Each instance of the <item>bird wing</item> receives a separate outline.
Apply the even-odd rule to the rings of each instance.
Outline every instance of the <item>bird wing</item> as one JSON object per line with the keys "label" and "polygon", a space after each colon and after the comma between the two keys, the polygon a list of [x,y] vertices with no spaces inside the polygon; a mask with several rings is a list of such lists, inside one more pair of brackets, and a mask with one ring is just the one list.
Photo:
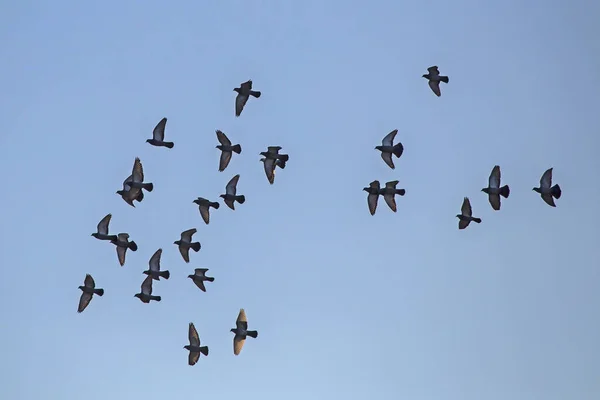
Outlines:
{"label": "bird wing", "polygon": [[391,169],[395,169],[395,165],[394,165],[392,157],[392,153],[384,152],[382,150],[381,155],[381,157],[384,161]]}
{"label": "bird wing", "polygon": [[199,207],[199,211],[201,215],[201,216],[206,224],[209,224],[210,217],[209,210],[209,206],[207,205],[200,205]]}
{"label": "bird wing", "polygon": [[555,207],[556,206],[553,198],[551,194],[542,194],[541,196],[544,201],[549,205],[553,207]]}
{"label": "bird wing", "polygon": [[497,194],[489,194],[488,197],[489,202],[493,209],[497,211],[500,210],[501,203],[500,198],[501,197]]}
{"label": "bird wing", "polygon": [[123,247],[117,246],[116,249],[119,263],[122,267],[125,264],[127,247]]}
{"label": "bird wing", "polygon": [[552,174],[553,168],[549,168],[549,169],[545,171],[540,180],[540,188],[550,188],[552,185]]}
{"label": "bird wing", "polygon": [[264,164],[264,168],[266,176],[270,184],[274,184],[275,174],[275,159],[265,158],[264,159],[260,159],[262,160]]}
{"label": "bird wing", "polygon": [[182,257],[186,263],[188,263],[190,262],[189,255],[189,247],[185,246],[179,245],[179,251]]}
{"label": "bird wing", "polygon": [[461,207],[461,212],[463,216],[466,216],[471,217],[472,215],[472,210],[469,198],[468,197],[464,197],[463,203]]}
{"label": "bird wing", "polygon": [[189,330],[188,335],[189,341],[191,346],[200,346],[200,341],[199,336],[195,327],[194,324],[190,322],[189,325]]}
{"label": "bird wing", "polygon": [[241,308],[236,321],[236,327],[239,329],[247,330],[247,319],[244,308],[243,310]]}
{"label": "bird wing", "polygon": [[233,199],[224,199],[224,202],[230,209],[235,210],[235,204]]}
{"label": "bird wing", "polygon": [[231,151],[227,151],[221,150],[221,152],[219,164],[219,172],[220,172],[224,171],[230,162],[230,161],[232,157],[232,153]]}
{"label": "bird wing", "polygon": [[197,231],[196,227],[191,229],[181,232],[181,241],[187,242],[191,242],[192,241],[192,237]]}
{"label": "bird wing", "polygon": [[218,130],[216,130],[216,133],[218,141],[224,146],[231,146],[232,143],[231,142],[228,138],[222,131]]}
{"label": "bird wing", "polygon": [[393,146],[393,141],[398,131],[397,128],[389,133],[383,138],[382,143],[383,146]]}
{"label": "bird wing", "polygon": [[205,273],[210,269],[204,268],[196,268],[195,270],[195,274],[199,276],[205,276]]}
{"label": "bird wing", "polygon": [[239,117],[248,99],[249,95],[242,95],[240,92],[236,97],[235,108],[235,112],[237,117]]}
{"label": "bird wing", "polygon": [[245,341],[245,337],[241,336],[240,336],[236,334],[233,340],[234,355],[239,355],[244,345]]}
{"label": "bird wing", "polygon": [[92,294],[83,292],[80,297],[78,308],[78,313],[79,313],[83,312],[90,302],[92,298]]}
{"label": "bird wing", "polygon": [[164,141],[165,129],[167,120],[166,116],[157,124],[153,131],[153,139],[159,141]]}
{"label": "bird wing", "polygon": [[149,262],[149,267],[150,271],[154,271],[156,272],[160,271],[160,261],[162,253],[162,249],[160,247],[153,255],[150,259]]}
{"label": "bird wing", "polygon": [[132,176],[133,182],[143,182],[144,178],[143,166],[139,157],[136,157],[133,168],[132,172]]}
{"label": "bird wing", "polygon": [[94,289],[95,287],[95,282],[93,278],[90,274],[86,274],[86,276],[84,282],[84,286],[90,288]]}
{"label": "bird wing", "polygon": [[237,191],[237,184],[241,175],[237,174],[230,180],[226,186],[226,194],[230,195],[235,196]]}
{"label": "bird wing", "polygon": [[395,181],[390,181],[386,183],[386,189],[394,189],[395,191],[397,184],[400,182],[397,180],[393,180]]}
{"label": "bird wing", "polygon": [[380,182],[377,180],[372,181],[369,185],[370,187],[371,188],[375,188],[379,190],[380,188]]}
{"label": "bird wing", "polygon": [[273,155],[277,155],[282,148],[281,146],[268,146],[267,149],[268,153],[272,154]]}
{"label": "bird wing", "polygon": [[128,242],[129,236],[129,234],[127,233],[119,233],[117,236],[119,241],[124,242]]}
{"label": "bird wing", "polygon": [[98,223],[97,228],[97,232],[100,234],[108,235],[108,231],[109,225],[112,215],[109,213]]}
{"label": "bird wing", "polygon": [[240,85],[240,89],[241,91],[245,91],[248,90],[248,91],[252,89],[252,80],[248,80]]}
{"label": "bird wing", "polygon": [[206,289],[203,281],[199,279],[194,279],[193,281],[198,288],[204,292],[206,292]]}
{"label": "bird wing", "polygon": [[491,172],[490,176],[489,177],[489,181],[488,186],[491,188],[498,188],[500,187],[501,177],[501,173],[500,168],[497,164]]}
{"label": "bird wing", "polygon": [[439,97],[441,96],[441,93],[438,81],[429,80],[428,84],[432,91]]}
{"label": "bird wing", "polygon": [[378,199],[379,195],[377,194],[369,194],[367,199],[368,201],[368,205],[371,216],[375,214],[378,203]]}
{"label": "bird wing", "polygon": [[427,69],[429,74],[435,76],[439,75],[439,71],[438,66],[432,66]]}
{"label": "bird wing", "polygon": [[133,181],[133,175],[130,175],[129,177],[124,180],[123,185],[123,190],[126,191],[130,191],[131,189],[130,183]]}
{"label": "bird wing", "polygon": [[470,221],[468,220],[464,220],[460,219],[458,225],[459,229],[464,229],[469,225]]}
{"label": "bird wing", "polygon": [[191,366],[195,365],[199,359],[200,357],[200,353],[195,351],[190,351],[189,353],[188,360],[188,364]]}
{"label": "bird wing", "polygon": [[388,193],[384,194],[384,199],[385,201],[389,207],[393,212],[396,212],[397,210],[395,199],[395,193]]}
{"label": "bird wing", "polygon": [[152,276],[148,275],[141,285],[141,290],[142,294],[149,295],[153,294],[152,293]]}

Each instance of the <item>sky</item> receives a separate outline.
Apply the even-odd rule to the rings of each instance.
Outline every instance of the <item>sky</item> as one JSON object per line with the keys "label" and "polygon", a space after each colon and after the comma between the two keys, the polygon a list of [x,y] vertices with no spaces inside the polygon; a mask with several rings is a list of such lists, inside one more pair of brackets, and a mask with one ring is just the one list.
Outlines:
{"label": "sky", "polygon": [[[598,72],[600,68],[600,3],[583,1],[344,1],[155,1],[43,1],[0,2],[0,88],[0,168],[3,172],[0,301],[0,391],[10,400],[138,398],[295,399],[528,400],[598,399],[600,395],[600,270],[596,251],[600,237]],[[369,215],[364,187],[374,180],[398,180],[406,192],[394,214],[381,199],[376,215]],[[241,174],[237,193],[246,195],[246,204],[212,211],[210,225],[204,224],[193,201],[199,195],[216,201],[233,175]],[[129,174],[137,156],[155,190],[133,209],[115,193]],[[111,233],[128,232],[139,247],[120,268],[114,246],[90,237],[100,219],[112,212]],[[136,297],[150,257],[162,247],[162,268],[171,271],[171,279],[153,284],[161,303],[142,304]],[[494,212],[481,190],[496,163],[512,192]],[[274,186],[267,183],[259,153],[276,144],[290,157],[285,170],[277,170]],[[405,149],[394,170],[387,167],[374,147],[394,128]],[[550,166],[563,193],[555,208],[548,207],[532,189]],[[231,330],[241,307],[259,338],[248,339],[240,356],[233,356]],[[187,365],[187,328],[192,321],[211,353],[192,367]],[[217,128],[243,147],[224,172],[218,172]],[[186,265],[173,242],[192,227],[203,248]],[[235,87],[250,78],[263,96],[249,100],[240,118],[234,116]],[[86,272],[106,291],[80,314],[76,312]],[[421,76],[434,64],[451,79],[437,98]],[[166,139],[176,143],[172,151],[144,143],[162,117],[167,117]],[[459,232],[457,218],[464,195],[470,197],[474,215],[484,220]],[[208,268],[215,280],[204,294],[186,277],[196,268]]]}

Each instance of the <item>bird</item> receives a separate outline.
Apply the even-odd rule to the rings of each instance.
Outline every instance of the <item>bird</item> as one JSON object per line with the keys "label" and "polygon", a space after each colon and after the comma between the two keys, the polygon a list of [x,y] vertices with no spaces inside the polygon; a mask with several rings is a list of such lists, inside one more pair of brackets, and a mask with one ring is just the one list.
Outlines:
{"label": "bird", "polygon": [[553,198],[560,199],[562,192],[560,187],[557,183],[552,187],[552,180],[553,168],[549,168],[549,169],[545,171],[540,180],[540,187],[534,187],[532,190],[540,194],[542,199],[549,205],[553,207],[557,207],[556,206]]}
{"label": "bird", "polygon": [[261,91],[252,91],[252,80],[248,80],[247,82],[241,83],[239,88],[234,88],[233,90],[238,93],[236,97],[235,104],[235,111],[236,117],[240,116],[245,105],[248,100],[249,96],[252,96],[258,99],[261,95]]}
{"label": "bird", "polygon": [[90,235],[100,240],[109,240],[107,241],[117,240],[117,235],[108,235],[109,228],[109,224],[112,216],[109,212],[98,224],[97,227],[97,232]]}
{"label": "bird", "polygon": [[168,142],[164,141],[166,123],[168,122],[166,117],[160,120],[156,126],[153,131],[153,139],[147,139],[146,142],[154,146],[159,147],[166,147],[170,149],[174,147],[174,142]]}
{"label": "bird", "polygon": [[399,142],[394,146],[393,141],[398,131],[399,130],[395,129],[388,134],[383,138],[381,146],[376,146],[375,149],[381,151],[381,156],[384,161],[391,169],[395,169],[392,157],[393,153],[398,159],[402,154],[404,149],[402,143]]}
{"label": "bird", "polygon": [[284,169],[286,165],[285,161],[278,159],[274,160],[269,158],[261,158],[260,161],[264,163],[264,167],[265,173],[270,184],[274,184],[275,175],[275,171],[276,167],[281,167],[279,168]]}
{"label": "bird", "polygon": [[439,75],[439,71],[437,66],[432,66],[427,69],[429,73],[422,75],[422,77],[428,79],[431,90],[439,97],[441,96],[441,90],[440,92],[439,81],[443,82],[447,84],[449,80],[448,76],[443,76]]}
{"label": "bird", "polygon": [[459,220],[459,226],[458,224],[459,229],[465,229],[469,225],[471,221],[478,223],[481,223],[481,219],[472,216],[472,210],[470,202],[468,197],[464,197],[463,203],[461,209],[461,214],[457,214],[456,216]]}
{"label": "bird", "polygon": [[196,204],[199,206],[199,211],[203,219],[206,224],[209,224],[210,218],[210,212],[209,214],[210,207],[212,207],[216,209],[219,209],[220,205],[218,202],[212,202],[204,198],[200,197],[197,198],[197,199],[192,202]]}
{"label": "bird", "polygon": [[200,338],[194,325],[191,321],[189,324],[188,336],[189,340],[189,345],[184,346],[184,350],[185,349],[189,351],[188,364],[191,366],[195,365],[199,359],[201,352],[204,356],[208,356],[209,352],[209,348],[206,346],[200,346]]}
{"label": "bird", "polygon": [[248,326],[246,315],[243,307],[239,312],[236,322],[236,328],[233,328],[229,331],[235,333],[234,337],[233,342],[234,355],[239,355],[244,345],[247,335],[253,338],[257,338],[259,332],[255,331],[251,331],[247,330]]}
{"label": "bird", "polygon": [[223,198],[225,203],[230,209],[235,210],[234,205],[236,201],[240,204],[244,204],[245,200],[245,195],[237,195],[237,184],[241,175],[237,174],[230,180],[226,186],[226,194],[221,194],[220,197]]}
{"label": "bird", "polygon": [[510,192],[509,186],[507,185],[500,187],[501,178],[501,174],[500,167],[497,165],[493,167],[493,168],[490,174],[488,182],[488,187],[481,189],[481,191],[487,193],[489,202],[493,209],[497,211],[501,209],[501,202],[500,195],[508,199]]}
{"label": "bird", "polygon": [[375,180],[370,183],[368,187],[363,188],[364,191],[368,192],[368,196],[367,198],[369,210],[371,215],[374,215],[376,211],[379,196],[381,191],[380,188],[380,182],[377,180]]}
{"label": "bird", "polygon": [[160,302],[161,300],[161,296],[152,296],[152,283],[153,281],[152,276],[148,275],[142,283],[141,286],[141,292],[134,295],[136,297],[140,299],[144,303],[148,303],[153,300]]}
{"label": "bird", "polygon": [[405,189],[396,189],[396,187],[399,182],[397,179],[393,181],[387,182],[385,188],[381,189],[380,192],[384,197],[384,199],[389,207],[395,213],[397,210],[395,199],[395,195],[397,194],[401,196],[405,196]]}
{"label": "bird", "polygon": [[188,278],[192,279],[192,280],[197,287],[204,292],[206,292],[206,288],[203,281],[214,282],[214,277],[210,277],[206,276],[206,272],[209,270],[205,268],[196,268],[194,274],[188,275]]}
{"label": "bird", "polygon": [[99,288],[95,288],[95,283],[93,278],[90,274],[86,274],[85,280],[84,281],[84,285],[78,287],[82,292],[79,302],[78,309],[78,314],[84,311],[90,302],[94,294],[102,297],[104,293],[104,289]]}
{"label": "bird", "polygon": [[138,188],[133,189],[130,185],[133,179],[133,175],[130,175],[123,183],[123,189],[116,192],[118,194],[122,197],[124,201],[130,205],[135,208],[135,206],[133,203],[134,200],[140,202],[143,200],[144,196],[143,192]]}
{"label": "bird", "polygon": [[232,156],[232,152],[235,152],[237,154],[241,154],[242,149],[240,144],[232,145],[232,143],[224,133],[220,130],[216,130],[217,139],[221,143],[215,147],[220,150],[221,150],[221,154],[219,164],[219,172],[224,171],[230,162]]}
{"label": "bird", "polygon": [[285,164],[289,159],[289,155],[285,154],[279,154],[279,151],[283,148],[280,146],[268,146],[266,152],[260,152],[260,155],[264,156],[266,159],[279,160],[283,161]]}
{"label": "bird", "polygon": [[153,183],[144,183],[144,176],[143,167],[139,157],[136,157],[134,163],[132,174],[132,179],[129,183],[132,189],[144,189],[148,191],[148,192],[152,192],[153,188]]}
{"label": "bird", "polygon": [[111,240],[112,244],[116,245],[117,254],[120,265],[123,266],[125,262],[127,248],[134,252],[137,251],[138,247],[135,241],[129,241],[129,233],[119,233],[117,236],[117,240]]}
{"label": "bird", "polygon": [[180,240],[175,241],[174,244],[178,245],[179,251],[185,262],[189,263],[190,259],[189,258],[189,249],[191,248],[194,252],[198,252],[201,248],[200,242],[192,242],[192,237],[197,231],[196,227],[182,232]]}
{"label": "bird", "polygon": [[160,247],[152,256],[149,261],[149,269],[142,272],[155,280],[160,280],[160,276],[165,279],[169,279],[171,273],[167,270],[161,271],[160,262],[162,253],[162,249]]}

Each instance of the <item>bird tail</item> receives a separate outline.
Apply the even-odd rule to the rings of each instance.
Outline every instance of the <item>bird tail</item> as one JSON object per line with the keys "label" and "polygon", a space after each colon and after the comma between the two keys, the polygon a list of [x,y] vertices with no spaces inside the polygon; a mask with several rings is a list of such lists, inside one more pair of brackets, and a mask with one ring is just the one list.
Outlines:
{"label": "bird tail", "polygon": [[557,184],[555,184],[551,189],[552,197],[553,195],[556,199],[560,199],[562,193],[561,190],[560,186]]}
{"label": "bird tail", "polygon": [[104,289],[100,289],[102,288],[98,289],[94,289],[94,294],[98,295],[99,296],[103,296],[104,292]]}
{"label": "bird tail", "polygon": [[240,144],[237,144],[232,147],[232,151],[238,154],[240,154],[242,150]]}
{"label": "bird tail", "polygon": [[249,336],[253,338],[257,338],[258,334],[258,332],[256,331],[247,331],[247,336]]}
{"label": "bird tail", "polygon": [[405,194],[405,189],[396,189],[395,193],[401,196],[404,196]]}
{"label": "bird tail", "polygon": [[138,247],[135,241],[132,241],[128,243],[128,248],[132,251],[137,251]]}
{"label": "bird tail", "polygon": [[243,195],[238,195],[240,196],[236,196],[236,200],[237,200],[239,204],[244,204],[245,200],[245,196]]}
{"label": "bird tail", "polygon": [[174,143],[172,142],[164,142],[165,147],[169,148],[170,149],[174,147]]}
{"label": "bird tail", "polygon": [[256,98],[259,98],[261,96],[261,92],[259,91],[250,91],[250,95],[251,95]]}
{"label": "bird tail", "polygon": [[401,143],[397,143],[393,148],[393,154],[397,157],[399,158],[402,155],[403,151],[403,146]]}
{"label": "bird tail", "polygon": [[199,347],[199,348],[200,354],[201,352],[204,356],[208,356],[209,352],[209,350],[208,346],[201,346],[203,347]]}
{"label": "bird tail", "polygon": [[161,296],[150,296],[150,300],[154,300],[160,302],[161,300]]}
{"label": "bird tail", "polygon": [[477,218],[473,217],[472,220],[473,222],[480,223],[482,222],[481,218]]}
{"label": "bird tail", "polygon": [[282,160],[283,162],[287,162],[289,159],[289,155],[285,154],[283,154],[278,156],[278,159]]}
{"label": "bird tail", "polygon": [[143,184],[143,188],[147,190],[148,192],[152,192],[153,190],[153,183],[145,183],[147,184]]}
{"label": "bird tail", "polygon": [[448,76],[439,76],[440,81],[445,82],[443,83],[448,83],[449,81],[449,80]]}
{"label": "bird tail", "polygon": [[210,207],[211,206],[216,209],[219,209],[220,205],[220,203],[216,202],[212,202],[214,203],[210,203]]}
{"label": "bird tail", "polygon": [[201,246],[200,242],[195,242],[190,245],[190,249],[191,247],[193,251],[198,252],[200,250]]}
{"label": "bird tail", "polygon": [[170,275],[170,272],[167,270],[163,271],[162,270],[159,274],[161,277],[165,279],[169,279]]}
{"label": "bird tail", "polygon": [[510,193],[510,190],[508,185],[506,185],[500,188],[500,195],[504,197],[504,198],[508,198]]}
{"label": "bird tail", "polygon": [[215,278],[213,277],[206,277],[206,280],[209,282],[214,282]]}

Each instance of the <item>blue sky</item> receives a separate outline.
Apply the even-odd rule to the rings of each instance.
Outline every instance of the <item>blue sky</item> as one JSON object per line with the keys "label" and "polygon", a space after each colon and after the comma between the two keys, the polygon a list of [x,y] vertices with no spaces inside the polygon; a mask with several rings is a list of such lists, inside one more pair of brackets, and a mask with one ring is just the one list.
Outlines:
{"label": "blue sky", "polygon": [[[251,1],[191,2],[2,2],[1,40],[0,167],[3,171],[0,302],[2,311],[0,382],[5,399],[123,399],[135,396],[146,400],[197,397],[216,399],[335,399],[597,399],[600,394],[599,266],[596,251],[600,236],[597,72],[600,68],[599,5],[593,2],[504,1],[354,2],[308,0],[301,2]],[[233,212],[222,205],[206,226],[192,201],[199,196],[217,200],[229,178],[241,173],[238,191],[248,199]],[[115,194],[138,156],[155,189],[133,210]],[[376,178],[382,182],[397,179],[406,191],[394,215],[381,200],[375,217],[369,214],[363,187]],[[121,269],[113,246],[90,237],[100,219],[112,212],[111,232],[128,232],[140,247]],[[162,267],[171,271],[171,279],[153,285],[162,302],[146,305],[136,299],[150,256],[163,247]],[[481,190],[496,163],[512,193],[494,213]],[[291,159],[270,187],[258,156],[269,145],[280,145]],[[240,356],[233,356],[231,329],[241,306],[260,337],[248,340]],[[564,193],[551,209],[531,190],[550,166]],[[187,323],[194,322],[211,355],[192,367],[187,366]],[[406,150],[390,170],[374,148],[394,128]],[[244,150],[220,174],[215,129],[221,129]],[[172,241],[194,226],[203,248],[185,265]],[[234,87],[251,78],[263,97],[250,100],[240,118],[234,118]],[[106,291],[80,315],[75,311],[86,272]],[[421,77],[432,64],[451,79],[437,99]],[[158,120],[168,117],[166,138],[175,142],[173,151],[145,144]],[[456,217],[464,196],[470,196],[474,214],[484,221],[459,232]],[[186,276],[201,266],[216,280],[202,294]]]}

